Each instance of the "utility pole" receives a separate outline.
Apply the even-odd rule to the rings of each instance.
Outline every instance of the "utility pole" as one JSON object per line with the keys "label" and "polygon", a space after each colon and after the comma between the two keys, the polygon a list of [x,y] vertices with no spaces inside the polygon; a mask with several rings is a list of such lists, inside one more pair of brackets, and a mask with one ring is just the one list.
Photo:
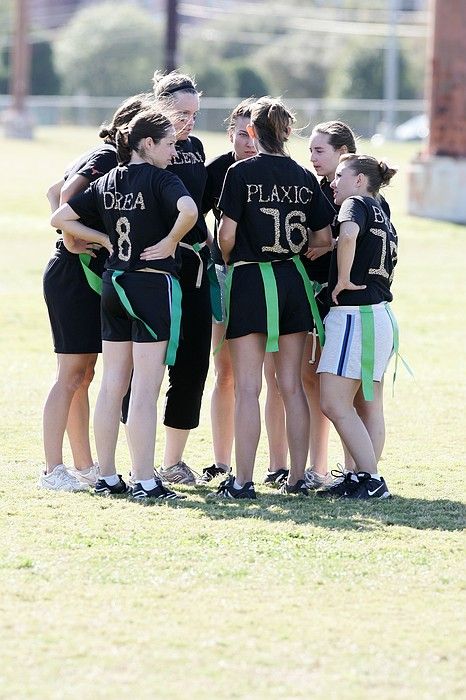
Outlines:
{"label": "utility pole", "polygon": [[32,121],[27,113],[25,105],[26,98],[29,93],[30,67],[30,46],[28,40],[28,0],[16,0],[15,7],[15,15],[14,34],[10,58],[11,71],[10,86],[10,93],[12,97],[12,105],[5,113],[4,118],[5,136],[9,138],[33,138]]}
{"label": "utility pole", "polygon": [[178,0],[166,0],[166,34],[165,57],[165,70],[169,72],[173,71],[177,66],[177,51],[178,29],[178,14],[177,10]]}
{"label": "utility pole", "polygon": [[399,71],[399,50],[397,32],[397,25],[399,4],[399,0],[389,0],[389,31],[386,42],[384,54],[384,99],[387,105],[384,120],[384,135],[387,139],[392,137],[395,124],[395,102],[398,97]]}

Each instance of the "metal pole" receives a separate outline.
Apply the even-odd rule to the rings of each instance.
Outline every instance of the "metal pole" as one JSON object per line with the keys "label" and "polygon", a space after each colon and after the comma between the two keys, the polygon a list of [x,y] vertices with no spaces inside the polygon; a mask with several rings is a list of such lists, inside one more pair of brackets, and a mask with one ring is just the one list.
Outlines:
{"label": "metal pole", "polygon": [[389,32],[386,43],[384,57],[384,98],[386,101],[386,109],[384,121],[384,135],[388,138],[392,137],[395,124],[395,102],[398,97],[399,73],[399,50],[397,32],[397,21],[399,5],[399,0],[389,0]]}
{"label": "metal pole", "polygon": [[178,17],[177,8],[178,0],[166,0],[166,35],[165,58],[165,68],[167,72],[173,71],[177,66],[177,50],[178,28]]}

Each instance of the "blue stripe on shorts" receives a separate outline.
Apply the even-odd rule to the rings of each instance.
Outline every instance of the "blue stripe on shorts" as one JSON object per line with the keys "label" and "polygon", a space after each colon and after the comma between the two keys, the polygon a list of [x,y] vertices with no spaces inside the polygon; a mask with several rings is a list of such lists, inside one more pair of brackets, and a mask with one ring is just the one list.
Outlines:
{"label": "blue stripe on shorts", "polygon": [[354,318],[352,314],[347,314],[346,319],[346,324],[344,336],[338,365],[337,374],[338,376],[342,376],[346,369],[347,364],[349,355],[348,350],[351,346],[352,339],[354,331]]}

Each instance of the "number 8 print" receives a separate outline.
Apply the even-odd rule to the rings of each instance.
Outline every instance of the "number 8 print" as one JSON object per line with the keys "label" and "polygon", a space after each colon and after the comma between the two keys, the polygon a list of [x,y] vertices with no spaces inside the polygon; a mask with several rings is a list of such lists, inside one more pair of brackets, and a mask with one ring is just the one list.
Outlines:
{"label": "number 8 print", "polygon": [[[121,260],[125,261],[129,261],[131,256],[131,242],[129,236],[130,228],[130,224],[129,220],[125,217],[120,217],[117,221],[115,227],[116,231],[118,235],[118,256]],[[127,251],[125,255],[124,251],[124,246],[125,242],[127,245]]]}

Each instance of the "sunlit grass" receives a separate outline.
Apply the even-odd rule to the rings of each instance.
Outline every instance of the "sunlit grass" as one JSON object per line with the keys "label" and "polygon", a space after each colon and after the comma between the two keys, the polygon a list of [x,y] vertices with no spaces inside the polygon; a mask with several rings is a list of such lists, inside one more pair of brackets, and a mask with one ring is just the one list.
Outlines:
{"label": "sunlit grass", "polygon": [[[465,332],[463,323],[465,227],[406,216],[405,165],[418,146],[385,144],[381,149],[360,143],[359,151],[368,150],[399,164],[401,168],[387,194],[401,241],[394,286],[394,310],[401,324],[402,351],[416,375],[413,381],[400,366],[393,398],[389,373],[386,384],[387,442],[381,469],[396,497],[390,503],[323,503],[316,500],[287,500],[261,486],[256,503],[205,503],[209,489],[183,489],[189,499],[178,505],[144,507],[125,501],[102,501],[89,495],[52,494],[36,490],[36,477],[43,461],[40,412],[56,366],[41,287],[42,272],[55,241],[44,192],[72,158],[98,141],[94,129],[41,128],[34,142],[0,141],[5,163],[0,176],[3,267],[0,279],[1,306],[0,571],[0,617],[1,635],[0,696],[7,698],[263,698],[461,698],[464,694],[464,537],[465,513],[464,462]],[[207,391],[200,427],[188,442],[186,460],[198,471],[212,462]],[[209,158],[228,149],[226,135],[202,135]],[[256,478],[259,483],[268,464],[265,436],[260,443]],[[304,165],[308,162],[307,142],[294,141],[291,150]],[[129,454],[122,437],[117,453],[121,471],[127,473]],[[332,433],[330,450],[332,465],[341,458],[338,442]],[[94,402],[101,371],[99,362],[91,397]],[[156,450],[160,459],[163,437],[160,430]]]}

